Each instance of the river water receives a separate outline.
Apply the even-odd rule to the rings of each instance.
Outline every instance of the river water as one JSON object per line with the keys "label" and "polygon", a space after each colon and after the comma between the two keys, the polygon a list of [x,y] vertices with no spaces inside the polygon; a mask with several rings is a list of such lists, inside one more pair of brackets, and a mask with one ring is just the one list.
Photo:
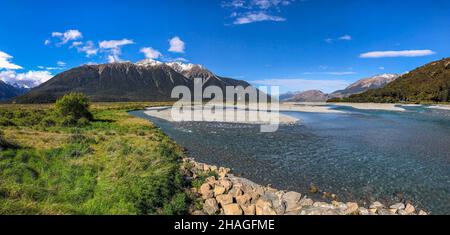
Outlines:
{"label": "river water", "polygon": [[[233,124],[198,122],[173,123],[145,115],[142,111],[131,112],[133,115],[151,120],[175,141],[188,150],[190,156],[201,162],[229,167],[237,174],[264,185],[270,184],[275,188],[291,190],[306,193],[312,183],[322,191],[336,193],[341,201],[358,201],[363,205],[377,200],[387,204],[401,201],[410,202],[434,214],[450,214],[450,111],[446,110],[431,109],[426,107],[404,107],[407,112],[381,111],[366,111],[345,107],[332,106],[333,109],[346,111],[345,114],[288,112],[284,113],[299,118],[301,122],[295,125],[283,125],[276,133],[260,133],[259,126],[248,124]],[[310,197],[318,199],[321,195],[309,194]]]}

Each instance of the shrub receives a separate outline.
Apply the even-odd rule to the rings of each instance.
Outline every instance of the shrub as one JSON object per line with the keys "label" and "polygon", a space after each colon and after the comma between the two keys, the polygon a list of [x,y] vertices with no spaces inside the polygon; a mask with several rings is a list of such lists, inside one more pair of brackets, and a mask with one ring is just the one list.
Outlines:
{"label": "shrub", "polygon": [[80,119],[84,119],[80,122],[85,123],[93,119],[93,115],[89,110],[90,102],[88,98],[82,93],[77,93],[73,92],[66,95],[57,101],[55,106],[55,110],[56,114],[62,117],[62,125],[68,126],[77,124]]}

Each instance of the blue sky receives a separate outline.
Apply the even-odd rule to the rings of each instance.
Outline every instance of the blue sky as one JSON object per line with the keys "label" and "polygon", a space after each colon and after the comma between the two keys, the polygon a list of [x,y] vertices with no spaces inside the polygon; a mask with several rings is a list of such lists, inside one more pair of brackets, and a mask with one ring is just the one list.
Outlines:
{"label": "blue sky", "polygon": [[88,63],[105,63],[109,61],[138,61],[147,57],[164,61],[182,60],[203,65],[220,75],[246,80],[256,85],[281,85],[281,92],[314,89],[321,89],[327,92],[342,88],[358,79],[382,73],[402,73],[434,60],[450,56],[450,1],[444,0],[401,1],[383,0],[240,0],[221,1],[208,0],[120,1],[116,0],[100,1],[50,1],[0,0],[1,17],[0,22],[0,76],[2,80],[34,86],[54,75],[67,69]]}

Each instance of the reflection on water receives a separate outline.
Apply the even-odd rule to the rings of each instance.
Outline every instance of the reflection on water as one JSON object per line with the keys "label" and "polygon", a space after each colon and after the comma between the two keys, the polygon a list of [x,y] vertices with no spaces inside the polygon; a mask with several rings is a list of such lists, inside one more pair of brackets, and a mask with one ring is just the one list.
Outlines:
{"label": "reflection on water", "polygon": [[145,116],[142,111],[133,112],[134,115],[150,119],[178,143],[189,150],[189,155],[202,162],[229,167],[235,172],[260,184],[271,184],[276,188],[307,192],[311,183],[317,185],[321,190],[337,194],[342,201],[357,200],[362,203],[377,200],[387,203],[402,200],[411,201],[436,214],[450,214],[450,112],[446,110],[438,110],[421,107],[404,107],[407,112],[373,111],[363,111],[345,107],[332,107],[349,113],[344,114],[310,113],[292,112],[286,113],[302,120],[301,124],[281,126],[277,133],[259,133],[259,126],[244,124],[203,123],[186,122],[182,123],[173,123]]}

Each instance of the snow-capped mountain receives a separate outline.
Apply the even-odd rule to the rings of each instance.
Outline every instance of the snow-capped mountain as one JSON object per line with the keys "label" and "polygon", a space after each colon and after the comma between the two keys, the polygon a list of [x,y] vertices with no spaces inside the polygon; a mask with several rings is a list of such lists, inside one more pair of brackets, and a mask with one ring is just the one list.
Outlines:
{"label": "snow-capped mountain", "polygon": [[90,97],[92,101],[168,101],[172,100],[171,95],[172,89],[177,86],[185,86],[192,89],[194,84],[193,78],[202,78],[205,86],[213,85],[222,88],[225,95],[225,86],[240,86],[247,87],[251,85],[246,82],[218,76],[200,65],[190,64],[186,64],[178,62],[165,63],[155,60],[147,59],[136,63],[125,62],[104,64],[96,65],[86,65],[75,68],[59,74],[22,96],[15,99],[16,103],[44,103],[53,102],[58,98],[71,91],[83,92]]}
{"label": "snow-capped mountain", "polygon": [[339,98],[348,97],[354,94],[359,94],[365,92],[369,90],[381,88],[394,81],[401,76],[397,74],[380,74],[382,75],[377,75],[372,77],[363,79],[356,82],[352,84],[348,87],[346,89],[337,91],[330,94],[331,99],[332,98]]}

